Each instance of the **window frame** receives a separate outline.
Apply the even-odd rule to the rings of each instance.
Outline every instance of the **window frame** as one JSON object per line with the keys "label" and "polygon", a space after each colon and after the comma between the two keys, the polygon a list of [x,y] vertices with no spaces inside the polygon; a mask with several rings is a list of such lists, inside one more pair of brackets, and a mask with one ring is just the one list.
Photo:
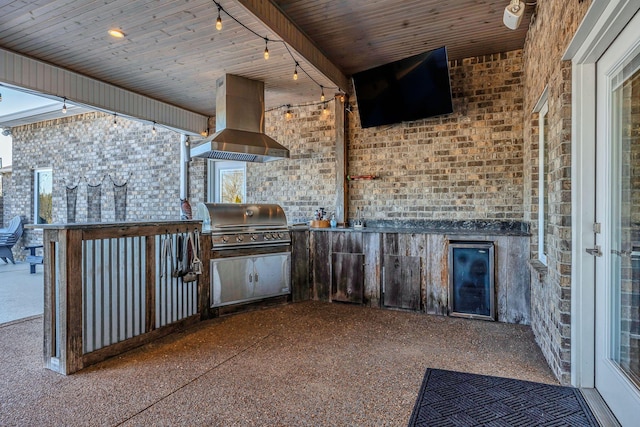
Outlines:
{"label": "window frame", "polygon": [[[39,213],[40,209],[40,200],[39,196],[40,192],[40,183],[41,181],[40,176],[45,173],[49,174],[51,181],[50,185],[51,187],[51,194],[53,197],[53,170],[51,167],[41,168],[34,169],[33,194],[33,224],[49,224],[46,222],[41,222]],[[53,211],[51,220],[53,221]]]}
{"label": "window frame", "polygon": [[548,118],[549,108],[548,101],[547,90],[546,88],[538,103],[534,111],[538,113],[538,260],[547,267],[548,263],[548,249],[548,242],[546,230],[548,219],[548,190],[546,184],[549,166],[548,161],[548,146]]}
{"label": "window frame", "polygon": [[247,179],[246,174],[246,163],[237,161],[224,161],[209,159],[208,165],[207,202],[212,203],[221,203],[221,175],[225,172],[236,170],[242,170],[243,177],[242,194],[241,203],[246,203],[246,183]]}

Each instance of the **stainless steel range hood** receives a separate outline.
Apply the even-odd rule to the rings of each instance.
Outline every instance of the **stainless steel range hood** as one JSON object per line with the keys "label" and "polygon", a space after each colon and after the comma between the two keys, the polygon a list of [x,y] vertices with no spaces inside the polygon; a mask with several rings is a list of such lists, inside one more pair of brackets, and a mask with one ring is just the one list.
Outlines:
{"label": "stainless steel range hood", "polygon": [[199,142],[197,140],[191,148],[191,157],[200,157],[213,159],[232,160],[251,162],[266,162],[285,158],[289,158],[289,150],[264,133],[264,112],[265,108],[264,93],[264,83],[234,75],[227,74],[216,81],[217,90],[216,97],[216,133]]}

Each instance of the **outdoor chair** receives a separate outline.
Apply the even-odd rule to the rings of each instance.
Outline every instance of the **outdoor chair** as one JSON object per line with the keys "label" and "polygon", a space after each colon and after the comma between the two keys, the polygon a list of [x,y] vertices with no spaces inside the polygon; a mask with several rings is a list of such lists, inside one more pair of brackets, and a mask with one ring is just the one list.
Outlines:
{"label": "outdoor chair", "polygon": [[12,248],[17,242],[23,234],[23,227],[21,218],[17,216],[12,219],[7,228],[0,229],[0,258],[6,263],[8,263],[8,259],[15,265],[15,261],[12,252]]}

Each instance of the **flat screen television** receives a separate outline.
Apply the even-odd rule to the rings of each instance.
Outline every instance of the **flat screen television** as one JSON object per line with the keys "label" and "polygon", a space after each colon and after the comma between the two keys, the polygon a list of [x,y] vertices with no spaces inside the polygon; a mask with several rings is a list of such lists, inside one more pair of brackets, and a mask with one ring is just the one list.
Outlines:
{"label": "flat screen television", "polygon": [[361,127],[365,128],[414,120],[452,113],[453,109],[448,62],[446,46],[354,74],[353,77],[360,118]]}

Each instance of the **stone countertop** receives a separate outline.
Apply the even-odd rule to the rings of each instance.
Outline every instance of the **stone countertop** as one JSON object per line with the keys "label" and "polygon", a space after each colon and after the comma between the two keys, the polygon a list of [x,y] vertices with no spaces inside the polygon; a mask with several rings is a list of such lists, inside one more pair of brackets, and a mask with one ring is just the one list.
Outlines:
{"label": "stone countertop", "polygon": [[408,233],[431,234],[442,234],[468,236],[472,235],[495,236],[530,236],[531,234],[525,224],[518,222],[470,221],[404,221],[400,222],[390,221],[376,221],[368,224],[364,227],[360,228],[340,226],[333,228],[318,228],[310,227],[306,224],[295,224],[289,227],[292,230],[306,230],[322,232],[358,232],[381,233]]}

